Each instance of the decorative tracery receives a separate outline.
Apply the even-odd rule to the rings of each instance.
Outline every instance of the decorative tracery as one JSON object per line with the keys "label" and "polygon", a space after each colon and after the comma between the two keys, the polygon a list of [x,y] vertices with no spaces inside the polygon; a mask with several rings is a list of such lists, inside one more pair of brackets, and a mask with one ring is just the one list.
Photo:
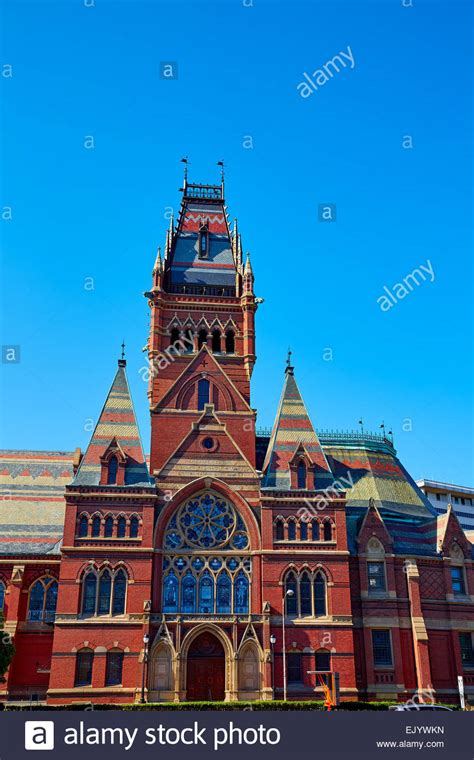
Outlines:
{"label": "decorative tracery", "polygon": [[165,549],[172,550],[197,548],[202,549],[228,548],[239,551],[246,550],[249,545],[248,535],[244,523],[231,504],[221,496],[206,490],[186,501],[175,516],[170,520],[164,541]]}

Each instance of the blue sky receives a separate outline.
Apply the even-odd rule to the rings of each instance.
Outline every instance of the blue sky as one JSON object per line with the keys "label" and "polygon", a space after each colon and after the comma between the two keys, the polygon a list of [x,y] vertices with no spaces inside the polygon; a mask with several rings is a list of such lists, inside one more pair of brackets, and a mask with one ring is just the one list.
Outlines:
{"label": "blue sky", "polygon": [[[1,77],[3,108],[3,165],[2,206],[12,207],[12,220],[2,220],[3,268],[2,344],[21,346],[21,362],[2,366],[2,447],[65,450],[87,445],[90,420],[96,419],[114,374],[122,337],[126,341],[129,378],[146,449],[149,437],[146,389],[139,374],[149,323],[144,290],[148,288],[157,245],[164,243],[167,206],[178,207],[183,155],[189,155],[191,181],[218,181],[217,160],[226,160],[226,196],[230,217],[238,216],[244,247],[251,251],[258,295],[265,299],[257,318],[257,352],[252,404],[259,409],[258,425],[271,426],[281,390],[287,347],[291,344],[297,379],[316,428],[355,429],[361,414],[368,429],[377,430],[382,420],[393,429],[399,456],[413,475],[474,485],[472,449],[472,195],[471,44],[469,2],[415,2],[404,8],[401,0],[365,3],[240,1],[226,2],[94,2],[29,3],[5,0],[3,61],[12,66],[12,77]],[[296,85],[349,45],[356,65],[342,69],[309,97],[302,99]],[[384,313],[376,299],[429,259],[434,273]],[[335,202],[337,221],[318,222],[318,206]],[[159,78],[161,62],[177,62],[177,80]],[[414,147],[403,149],[404,136],[410,136]],[[93,137],[94,149],[83,147],[88,135]]]}

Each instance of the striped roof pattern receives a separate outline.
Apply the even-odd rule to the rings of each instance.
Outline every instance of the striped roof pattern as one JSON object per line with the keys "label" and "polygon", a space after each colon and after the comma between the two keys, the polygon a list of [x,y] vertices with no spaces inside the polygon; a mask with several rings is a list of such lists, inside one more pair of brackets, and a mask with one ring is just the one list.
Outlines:
{"label": "striped roof pattern", "polygon": [[88,447],[73,482],[73,485],[99,485],[101,474],[101,458],[105,453],[110,445],[118,445],[127,457],[127,463],[125,473],[125,486],[150,486],[151,483],[141,441],[132,400],[125,370],[125,362],[121,360],[113,382]]}
{"label": "striped roof pattern", "polygon": [[[201,201],[183,196],[182,200],[178,227],[173,237],[172,251],[167,266],[171,274],[171,280],[173,284],[210,285],[215,286],[234,287],[236,282],[236,269],[223,198],[208,199]],[[204,223],[209,231],[208,244],[208,254],[205,259],[199,257],[199,230]]]}
{"label": "striped roof pattern", "polygon": [[306,453],[310,460],[316,467],[320,482],[317,486],[327,487],[333,480],[328,462],[312,424],[291,368],[287,367],[284,386],[263,467],[264,476],[262,486],[266,488],[289,489],[291,484],[290,470],[289,466],[299,448]]}
{"label": "striped roof pattern", "polygon": [[370,450],[363,447],[328,446],[324,448],[336,481],[340,481],[346,488],[347,507],[366,506],[370,498],[374,499],[377,505],[397,512],[431,519],[436,516],[436,512],[425,495],[420,489],[397,457],[383,451]]}
{"label": "striped roof pattern", "polygon": [[11,555],[19,556],[30,555],[59,555],[63,533],[65,509],[64,490],[73,478],[73,452],[22,451],[5,451],[0,451],[0,556]]}

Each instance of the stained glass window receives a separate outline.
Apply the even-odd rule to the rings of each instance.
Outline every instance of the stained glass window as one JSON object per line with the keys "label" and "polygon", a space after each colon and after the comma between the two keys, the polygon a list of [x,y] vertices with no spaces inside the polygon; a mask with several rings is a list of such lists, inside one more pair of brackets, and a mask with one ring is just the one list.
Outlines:
{"label": "stained glass window", "polygon": [[247,576],[241,571],[238,575],[234,585],[234,612],[237,613],[244,614],[248,612],[249,608],[249,582]]}
{"label": "stained glass window", "polygon": [[172,570],[165,578],[164,583],[163,606],[163,612],[173,613],[178,611],[178,579]]}
{"label": "stained glass window", "polygon": [[180,512],[178,520],[179,526],[182,530],[186,540],[189,544],[206,548],[221,545],[229,539],[236,524],[235,514],[231,506],[223,499],[207,492],[186,503]]}
{"label": "stained glass window", "polygon": [[97,577],[94,572],[89,572],[85,578],[83,586],[83,602],[82,611],[84,615],[95,615]]}
{"label": "stained glass window", "polygon": [[307,573],[303,573],[300,579],[300,605],[301,615],[311,615],[312,613],[311,585],[311,580]]}
{"label": "stained glass window", "polygon": [[208,570],[203,572],[199,582],[199,612],[207,614],[214,612],[214,581]]}
{"label": "stained glass window", "polygon": [[218,577],[217,584],[217,613],[227,614],[231,612],[231,586],[232,586],[230,577],[226,571],[222,571]]}
{"label": "stained glass window", "polygon": [[114,579],[112,613],[114,615],[120,615],[125,613],[125,604],[127,581],[127,577],[123,570],[119,570],[116,574]]}
{"label": "stained glass window", "polygon": [[5,590],[5,586],[3,582],[0,582],[0,611],[2,611],[4,606]]}
{"label": "stained glass window", "polygon": [[192,613],[196,612],[196,580],[191,570],[188,570],[185,575],[182,582],[182,588],[181,611],[185,613]]}
{"label": "stained glass window", "polygon": [[315,579],[314,584],[314,608],[316,617],[320,616],[322,617],[326,616],[326,584],[324,576],[320,573],[318,573]]}
{"label": "stained glass window", "polygon": [[99,592],[98,615],[108,615],[110,612],[110,604],[112,580],[110,572],[106,570],[100,575]]}
{"label": "stained glass window", "polygon": [[303,519],[300,523],[300,538],[302,541],[307,540],[308,536],[308,526],[307,522]]}
{"label": "stained glass window", "polygon": [[46,592],[46,596],[44,612],[44,622],[54,622],[57,604],[58,588],[58,584],[55,580],[48,585]]}
{"label": "stained glass window", "polygon": [[292,594],[286,594],[286,613],[289,615],[293,615],[298,614],[297,584],[297,580],[295,575],[292,572],[287,575],[285,585],[285,591],[287,592],[291,590]]}
{"label": "stained glass window", "polygon": [[54,621],[56,608],[58,588],[57,581],[51,577],[47,576],[35,582],[31,589],[29,601],[28,614],[28,620],[32,621],[49,623]]}

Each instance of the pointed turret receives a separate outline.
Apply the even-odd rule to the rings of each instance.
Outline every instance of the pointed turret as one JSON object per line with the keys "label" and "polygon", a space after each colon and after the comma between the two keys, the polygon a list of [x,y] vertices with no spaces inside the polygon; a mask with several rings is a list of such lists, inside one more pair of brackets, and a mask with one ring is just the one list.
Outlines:
{"label": "pointed turret", "polygon": [[292,471],[296,468],[298,460],[304,462],[308,470],[313,470],[313,477],[308,477],[306,489],[324,489],[334,481],[329,465],[307,411],[294,376],[294,369],[290,362],[291,352],[289,352],[285,374],[284,386],[263,467],[264,476],[262,484],[264,488],[290,489],[292,484]]}
{"label": "pointed turret", "polygon": [[153,269],[153,287],[156,289],[161,289],[162,285],[163,265],[161,255],[161,249],[162,248],[158,247],[157,254],[155,262]]}
{"label": "pointed turret", "polygon": [[[92,436],[73,483],[78,486],[118,485],[134,487],[146,487],[151,485],[150,479],[141,441],[133,404],[126,375],[126,360],[123,358],[118,361],[118,368]],[[104,478],[104,469],[114,456],[117,463],[117,478]]]}

